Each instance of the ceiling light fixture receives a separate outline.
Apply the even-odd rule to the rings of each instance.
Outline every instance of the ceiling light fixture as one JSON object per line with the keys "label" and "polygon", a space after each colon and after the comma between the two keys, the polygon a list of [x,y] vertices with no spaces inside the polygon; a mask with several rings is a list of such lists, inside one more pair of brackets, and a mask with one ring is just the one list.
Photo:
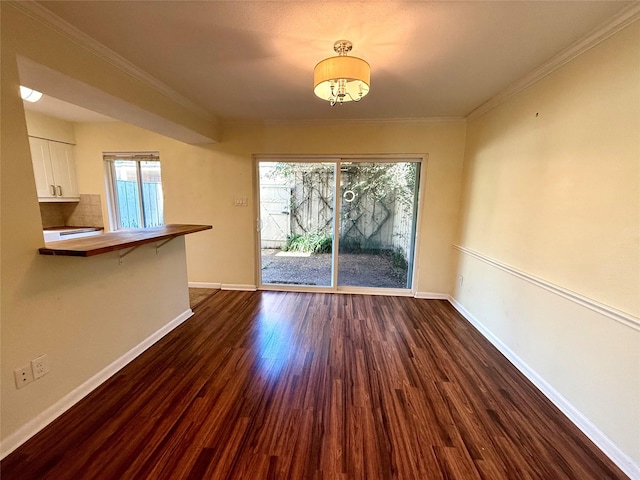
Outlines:
{"label": "ceiling light fixture", "polygon": [[347,53],[351,51],[353,46],[351,42],[346,40],[340,40],[334,43],[334,50],[339,56],[330,57],[318,63],[314,69],[314,94],[324,100],[329,101],[331,106],[351,101],[359,102],[369,92],[370,84],[370,65],[365,61],[356,57],[348,57]]}
{"label": "ceiling light fixture", "polygon": [[20,86],[20,91],[22,99],[29,102],[34,103],[38,101],[42,98],[43,94],[35,90],[22,86]]}

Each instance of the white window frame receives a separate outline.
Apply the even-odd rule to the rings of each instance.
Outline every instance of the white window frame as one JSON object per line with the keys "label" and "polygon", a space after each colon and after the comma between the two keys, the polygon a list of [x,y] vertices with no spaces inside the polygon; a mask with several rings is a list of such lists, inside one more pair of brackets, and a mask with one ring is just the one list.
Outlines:
{"label": "white window frame", "polygon": [[106,188],[109,217],[109,222],[111,231],[121,230],[121,221],[119,211],[119,202],[117,193],[115,180],[116,176],[115,167],[115,160],[136,161],[136,171],[139,205],[141,217],[141,228],[149,228],[144,226],[145,222],[141,178],[141,161],[156,161],[160,162],[160,156],[158,151],[149,151],[147,152],[103,152],[103,160],[105,168],[105,184]]}

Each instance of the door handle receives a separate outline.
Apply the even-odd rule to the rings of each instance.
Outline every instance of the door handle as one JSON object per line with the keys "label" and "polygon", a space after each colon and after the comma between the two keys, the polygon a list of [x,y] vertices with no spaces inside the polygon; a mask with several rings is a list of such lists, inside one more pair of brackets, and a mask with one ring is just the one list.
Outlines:
{"label": "door handle", "polygon": [[56,196],[56,192],[55,187],[54,185],[50,185],[51,193],[54,196]]}
{"label": "door handle", "polygon": [[60,185],[57,186],[58,192],[58,196],[63,196],[62,189]]}

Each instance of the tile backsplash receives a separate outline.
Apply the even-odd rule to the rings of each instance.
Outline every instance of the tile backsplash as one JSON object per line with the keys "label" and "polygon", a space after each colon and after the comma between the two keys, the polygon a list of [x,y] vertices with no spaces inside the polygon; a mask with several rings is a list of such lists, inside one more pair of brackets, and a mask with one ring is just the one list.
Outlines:
{"label": "tile backsplash", "polygon": [[64,204],[58,203],[45,203],[43,202],[39,204],[40,208],[41,215],[43,228],[46,228],[65,225],[65,219],[63,211]]}
{"label": "tile backsplash", "polygon": [[43,228],[63,226],[102,227],[104,227],[101,203],[101,199],[99,194],[80,194],[80,202],[72,203],[49,203],[43,202],[39,204],[41,213]]}

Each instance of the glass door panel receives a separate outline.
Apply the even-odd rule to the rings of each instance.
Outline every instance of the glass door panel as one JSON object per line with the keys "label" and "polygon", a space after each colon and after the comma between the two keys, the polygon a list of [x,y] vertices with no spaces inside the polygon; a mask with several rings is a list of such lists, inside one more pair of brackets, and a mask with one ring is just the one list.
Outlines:
{"label": "glass door panel", "polygon": [[340,208],[337,268],[338,272],[338,286],[391,288],[411,289],[412,277],[420,162],[340,162]]}
{"label": "glass door panel", "polygon": [[261,284],[266,285],[290,285],[331,287],[333,283],[333,234],[335,193],[336,185],[335,162],[268,162],[260,161],[259,166],[261,269]]}

